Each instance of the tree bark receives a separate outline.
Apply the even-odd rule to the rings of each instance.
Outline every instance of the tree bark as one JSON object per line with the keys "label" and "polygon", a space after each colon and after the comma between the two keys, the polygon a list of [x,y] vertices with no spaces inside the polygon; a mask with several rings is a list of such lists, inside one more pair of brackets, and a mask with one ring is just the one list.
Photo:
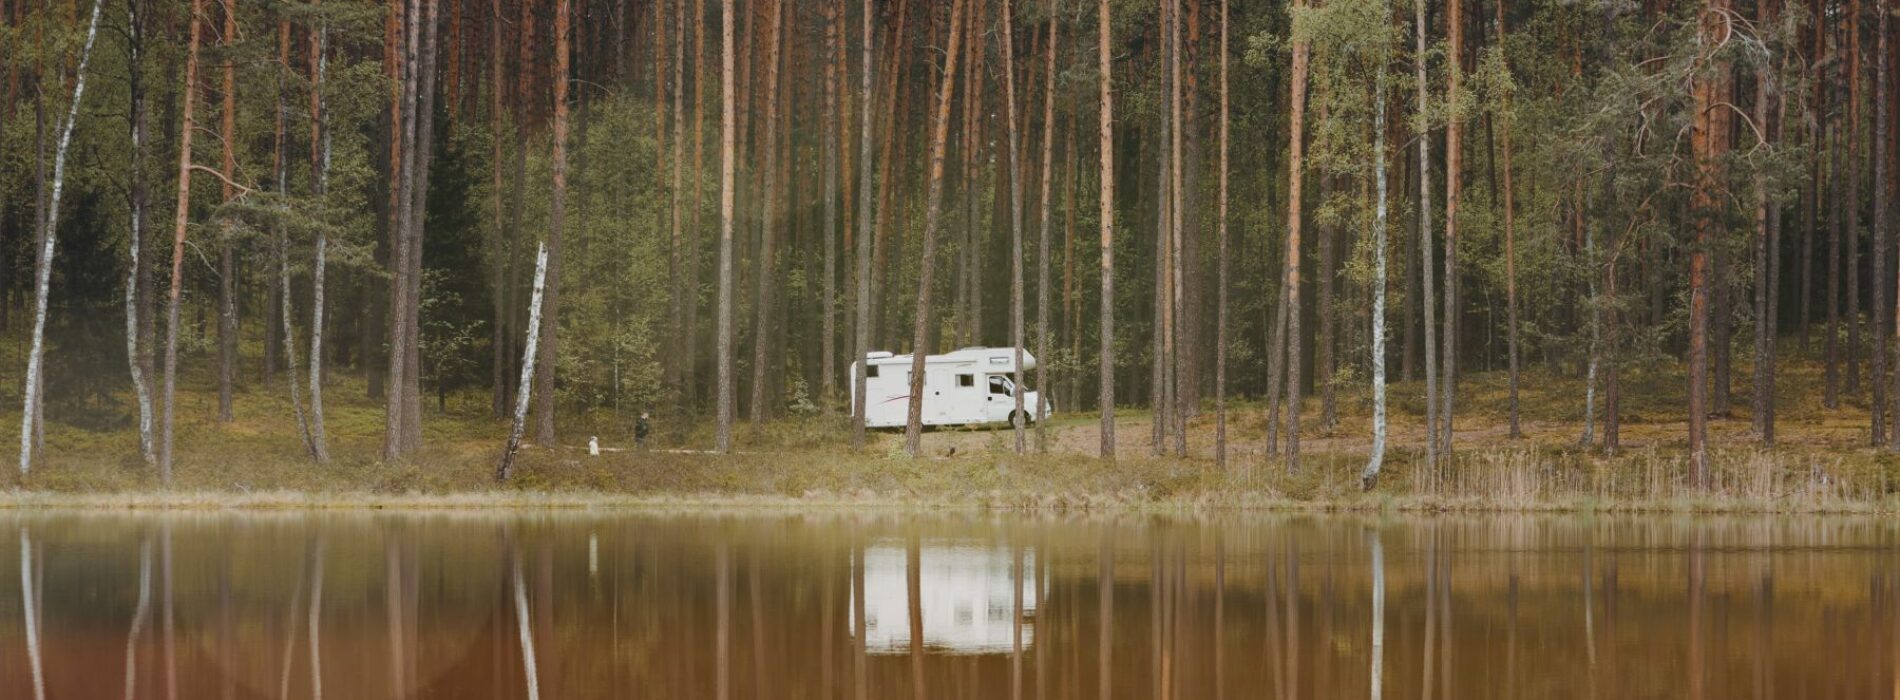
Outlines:
{"label": "tree bark", "polygon": [[[1710,287],[1708,261],[1717,212],[1714,191],[1718,183],[1717,158],[1723,146],[1719,99],[1719,75],[1724,66],[1719,64],[1703,65],[1694,82],[1694,126],[1692,135],[1695,175],[1692,202],[1694,221],[1694,240],[1690,250],[1689,271],[1690,294],[1688,419],[1691,485],[1704,490],[1710,486],[1707,450],[1708,378],[1708,334],[1710,323]],[[1726,0],[1707,0],[1698,20],[1698,50],[1704,59],[1713,54],[1717,44],[1725,40]]]}
{"label": "tree bark", "polygon": [[932,310],[931,303],[938,230],[941,216],[945,150],[959,54],[964,28],[963,20],[967,0],[953,0],[946,62],[941,80],[928,160],[929,176],[914,322],[906,434],[906,448],[908,455],[914,458],[921,455],[921,441],[925,359],[929,349]]}
{"label": "tree bark", "polygon": [[1425,466],[1427,491],[1436,492],[1441,475],[1437,464],[1440,438],[1440,415],[1435,308],[1435,287],[1432,242],[1430,139],[1429,96],[1426,61],[1427,43],[1426,2],[1415,2],[1415,31],[1416,119],[1415,136],[1418,148],[1419,210],[1417,245],[1420,255],[1421,288],[1416,293],[1424,312],[1423,333],[1426,399]]}
{"label": "tree bark", "polygon": [[721,177],[721,227],[719,247],[717,330],[717,381],[718,385],[716,441],[716,451],[730,452],[734,394],[732,359],[733,282],[732,278],[735,180],[735,143],[736,99],[734,64],[734,34],[737,15],[735,0],[723,0],[721,28],[722,52]]}
{"label": "tree bark", "polygon": [[[1112,68],[1112,16],[1109,0],[1099,0],[1097,11],[1099,94],[1099,200],[1100,245],[1099,380],[1098,398],[1100,420],[1098,456],[1112,460],[1116,454],[1115,437],[1114,269],[1113,246],[1114,218],[1114,126]],[[1103,659],[1103,673],[1108,674],[1107,660]],[[1105,694],[1109,686],[1105,680],[1102,687]],[[1106,636],[1102,645],[1107,647]]]}
{"label": "tree bark", "polygon": [[821,354],[821,388],[819,403],[822,411],[828,414],[832,411],[836,388],[836,290],[839,211],[839,122],[844,121],[840,113],[840,73],[843,69],[840,43],[843,39],[843,0],[826,3],[826,54],[838,60],[824,60],[822,135],[824,192],[823,249],[823,278],[821,284],[822,325]]}
{"label": "tree bark", "polygon": [[562,258],[562,241],[565,231],[567,186],[568,84],[570,77],[570,0],[557,0],[555,6],[555,64],[553,78],[553,189],[550,205],[550,227],[548,237],[549,259],[542,325],[536,381],[536,442],[544,446],[558,445],[555,427],[555,378],[559,322]]}
{"label": "tree bark", "polygon": [[37,251],[35,292],[35,314],[24,395],[23,422],[21,442],[20,469],[23,476],[30,471],[35,445],[44,427],[35,421],[42,421],[44,344],[51,271],[56,247],[59,210],[63,189],[67,153],[71,143],[86,85],[87,69],[96,37],[103,0],[94,0],[85,43],[82,49],[67,115],[60,127],[60,135],[56,149],[50,196],[41,219],[40,244]]}
{"label": "tree bark", "polygon": [[125,288],[125,321],[127,357],[137,405],[141,455],[147,467],[156,466],[156,454],[154,445],[151,379],[145,358],[152,350],[140,342],[145,324],[149,320],[140,302],[149,266],[148,258],[143,254],[149,192],[145,172],[147,110],[143,79],[144,24],[139,0],[128,0],[127,37],[129,52],[128,84],[130,108],[130,135],[133,152],[130,166],[128,264]]}
{"label": "tree bark", "polygon": [[[233,402],[234,365],[237,352],[237,329],[235,287],[235,251],[231,241],[233,233],[227,228],[219,241],[218,283],[217,370],[218,405],[217,422],[228,423],[234,421]],[[223,102],[221,112],[222,170],[227,179],[221,186],[222,201],[228,203],[236,197],[235,183],[228,179],[236,174],[236,102],[235,61],[230,57],[225,58],[222,79]],[[228,52],[237,39],[236,0],[220,0],[224,20],[221,42]]]}
{"label": "tree bark", "polygon": [[874,205],[873,188],[876,166],[873,156],[873,121],[875,98],[873,91],[874,21],[876,10],[873,0],[863,0],[861,9],[862,35],[860,89],[861,93],[860,164],[858,198],[858,234],[856,244],[856,315],[853,366],[858,367],[852,374],[853,414],[852,450],[862,450],[865,439],[865,405],[867,398],[866,378],[862,363],[871,351],[870,277],[872,273]]}
{"label": "tree bark", "polygon": [[186,68],[182,90],[184,94],[180,135],[170,289],[168,299],[164,377],[162,431],[158,462],[160,481],[169,484],[172,468],[178,331],[183,275],[184,249],[189,219],[193,137],[196,127],[194,112],[197,91],[198,57],[204,12],[203,7],[204,0],[192,0]]}
{"label": "tree bark", "polygon": [[[1037,250],[1037,308],[1036,355],[1037,359],[1036,386],[1046,402],[1054,390],[1048,380],[1047,365],[1053,359],[1050,355],[1050,306],[1051,302],[1050,271],[1051,231],[1053,224],[1054,139],[1056,80],[1056,56],[1058,52],[1059,20],[1052,18],[1049,24],[1045,61],[1046,77],[1044,95],[1041,178],[1040,183],[1041,222]],[[1045,420],[1051,417],[1043,408],[1048,403],[1036,405],[1037,451],[1045,454],[1048,446]]]}
{"label": "tree bark", "polygon": [[[308,379],[310,396],[309,434],[312,457],[321,465],[329,462],[323,403],[324,351],[326,298],[325,291],[328,238],[326,230],[320,226],[315,233],[312,273],[312,298]],[[310,96],[310,140],[313,194],[319,201],[326,197],[330,162],[329,135],[323,126],[325,117],[323,93],[325,74],[327,70],[327,27],[319,26],[311,30],[309,67],[312,81]],[[312,0],[313,6],[322,0]]]}
{"label": "tree bark", "polygon": [[[1373,140],[1372,156],[1376,193],[1371,245],[1373,253],[1372,295],[1370,345],[1371,349],[1372,435],[1368,460],[1360,476],[1361,489],[1369,490],[1374,486],[1382,469],[1387,435],[1385,324],[1387,273],[1387,185],[1385,153],[1387,71],[1382,60],[1375,73]],[[1222,110],[1222,210],[1225,211],[1226,95],[1223,91]],[[1222,43],[1223,47],[1223,90],[1225,90],[1226,52],[1226,15],[1223,7]],[[1223,215],[1221,255],[1222,276],[1225,277],[1226,234]],[[1378,657],[1383,628],[1375,627],[1374,658]],[[1375,663],[1373,674],[1374,694],[1376,698],[1380,670]],[[1373,539],[1374,563],[1379,563],[1378,541]],[[1222,319],[1225,315],[1225,287],[1223,283],[1222,296]],[[1375,584],[1375,595],[1382,601],[1383,589]],[[1390,14],[1382,0],[1380,17]],[[1224,375],[1224,361],[1218,365]],[[1375,574],[1382,575],[1382,570],[1375,568]]]}
{"label": "tree bark", "polygon": [[[502,58],[503,17],[501,0],[491,0],[491,14],[489,27],[491,194],[494,203],[489,257],[492,317],[490,342],[491,360],[491,414],[498,419],[508,414],[508,392],[506,388],[508,318],[513,314],[507,303],[506,287],[513,282],[502,274],[511,260],[504,195],[502,121],[505,70]],[[522,72],[517,65],[516,76]]]}
{"label": "tree bark", "polygon": [[1457,339],[1459,308],[1456,259],[1459,208],[1462,190],[1462,118],[1456,111],[1462,82],[1463,28],[1462,0],[1447,0],[1448,47],[1446,61],[1447,72],[1446,163],[1446,202],[1445,206],[1443,343],[1440,400],[1439,424],[1443,431],[1440,446],[1448,459],[1452,451],[1457,363]]}
{"label": "tree bark", "polygon": [[783,0],[771,0],[768,10],[771,14],[766,34],[765,109],[761,116],[766,126],[760,148],[764,155],[764,165],[761,171],[762,185],[757,195],[760,206],[759,248],[756,257],[757,296],[754,307],[752,381],[749,419],[755,434],[762,430],[764,420],[772,410],[769,405],[768,369],[771,346],[771,311],[775,305],[775,285],[778,269],[775,259],[779,227],[777,203],[780,195],[778,134],[780,122],[779,95],[780,60],[784,18]]}
{"label": "tree bark", "polygon": [[[1230,3],[1222,1],[1220,21],[1220,52],[1219,71],[1220,93],[1218,131],[1219,144],[1217,222],[1217,283],[1215,361],[1216,434],[1214,451],[1216,468],[1225,470],[1228,459],[1228,441],[1227,380],[1229,308],[1229,237],[1228,218],[1230,175],[1229,163],[1230,137],[1230,84],[1229,75]],[[1375,404],[1379,409],[1383,408],[1383,382],[1379,381]],[[1381,318],[1375,306],[1374,319]],[[1378,115],[1383,119],[1383,102]],[[1382,290],[1377,299],[1383,300]],[[1379,336],[1375,325],[1375,339]]]}
{"label": "tree bark", "polygon": [[549,261],[548,246],[544,243],[537,246],[536,266],[531,295],[527,332],[522,359],[522,365],[510,433],[495,471],[496,482],[507,482],[513,473],[514,460],[523,436],[533,388],[543,307]]}
{"label": "tree bark", "polygon": [[1021,132],[1016,91],[1016,74],[1013,23],[1014,8],[1011,0],[1003,0],[1001,42],[1003,51],[1009,169],[1008,178],[1010,186],[1011,266],[1010,334],[1013,357],[1012,373],[1014,382],[1012,419],[1015,454],[1023,454],[1026,448],[1025,432],[1028,415],[1024,409],[1025,392],[1023,367],[1024,357],[1024,297],[1022,203]]}
{"label": "tree bark", "polygon": [[[1520,384],[1520,342],[1519,301],[1517,287],[1515,232],[1515,197],[1512,138],[1512,131],[1515,113],[1506,95],[1499,127],[1502,155],[1504,242],[1507,306],[1508,400],[1509,438],[1522,439],[1519,392]],[[1495,3],[1497,16],[1497,47],[1502,60],[1508,43],[1506,37],[1505,3]],[[1503,60],[1508,70],[1508,60]]]}

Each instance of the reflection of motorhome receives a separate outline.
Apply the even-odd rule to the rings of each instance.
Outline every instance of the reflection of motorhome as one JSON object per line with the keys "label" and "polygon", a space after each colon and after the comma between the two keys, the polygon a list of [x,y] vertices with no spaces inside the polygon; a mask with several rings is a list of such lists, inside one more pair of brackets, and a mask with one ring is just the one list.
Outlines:
{"label": "reflection of motorhome", "polygon": [[[919,550],[919,603],[925,648],[935,653],[970,654],[1008,653],[1013,647],[1014,578],[1011,573],[1011,549],[980,544],[925,543]],[[907,548],[900,544],[883,544],[864,549],[864,581],[865,649],[872,654],[909,654],[911,639]],[[1033,640],[1033,622],[1039,599],[1033,577],[1026,573],[1022,593],[1022,644],[1027,650]],[[1035,551],[1025,550],[1022,571],[1033,572]],[[847,629],[856,630],[856,620],[853,616]],[[856,601],[848,609],[855,615]]]}
{"label": "reflection of motorhome", "polygon": [[[1020,417],[1032,422],[1051,416],[1055,408],[1032,389],[1023,395],[1024,417],[1015,414],[1014,392],[1019,390],[1011,376],[1015,368],[1015,349],[974,347],[925,357],[924,397],[921,421],[927,426],[993,424],[1009,424]],[[866,377],[866,426],[872,428],[893,428],[907,425],[912,356],[879,351],[868,354],[863,362],[852,363],[850,376],[854,382],[861,368],[869,367]],[[1024,350],[1022,372],[1036,368],[1036,357]]]}

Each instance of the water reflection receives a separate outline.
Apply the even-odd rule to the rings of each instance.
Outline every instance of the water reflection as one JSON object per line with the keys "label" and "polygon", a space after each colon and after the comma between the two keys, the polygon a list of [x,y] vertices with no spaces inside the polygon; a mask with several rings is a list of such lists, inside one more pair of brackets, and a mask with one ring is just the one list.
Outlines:
{"label": "water reflection", "polygon": [[1875,520],[1241,517],[1210,519],[886,515],[790,516],[329,514],[15,514],[0,520],[0,542],[17,542],[16,556],[0,556],[0,695],[30,698],[575,698],[642,696],[697,698],[1080,698],[1893,697],[1900,688],[1900,526]]}

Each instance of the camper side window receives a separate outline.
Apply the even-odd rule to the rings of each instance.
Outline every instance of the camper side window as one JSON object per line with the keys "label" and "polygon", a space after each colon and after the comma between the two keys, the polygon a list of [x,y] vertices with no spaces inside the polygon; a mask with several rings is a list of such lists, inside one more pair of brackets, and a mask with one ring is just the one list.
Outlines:
{"label": "camper side window", "polygon": [[879,365],[873,365],[867,365],[865,374],[866,378],[879,378]]}
{"label": "camper side window", "polygon": [[997,395],[1011,395],[1005,378],[1000,376],[991,376],[989,379],[989,393]]}
{"label": "camper side window", "polygon": [[975,386],[974,375],[970,374],[959,374],[957,377],[957,386],[960,388],[967,388]]}

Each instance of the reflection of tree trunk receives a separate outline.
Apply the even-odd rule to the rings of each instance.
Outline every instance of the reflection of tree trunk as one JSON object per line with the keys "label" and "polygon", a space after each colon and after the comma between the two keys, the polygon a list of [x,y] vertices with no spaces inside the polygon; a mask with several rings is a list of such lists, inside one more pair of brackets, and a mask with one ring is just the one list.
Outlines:
{"label": "reflection of tree trunk", "polygon": [[1383,664],[1385,629],[1384,625],[1385,595],[1385,573],[1381,538],[1376,532],[1368,533],[1372,573],[1371,656],[1369,673],[1370,685],[1369,697],[1373,700],[1382,699]]}
{"label": "reflection of tree trunk", "polygon": [[178,683],[176,657],[176,633],[172,568],[172,538],[171,525],[168,521],[162,525],[161,556],[161,577],[163,599],[162,620],[164,638],[162,647],[166,676],[166,700],[176,700],[178,693],[177,687]]}
{"label": "reflection of tree trunk", "polygon": [[46,695],[41,650],[39,642],[39,614],[34,585],[34,564],[32,554],[33,545],[28,531],[23,527],[20,534],[20,563],[22,606],[27,650],[35,700],[45,700]]}
{"label": "reflection of tree trunk", "polygon": [[762,596],[762,585],[758,555],[756,551],[750,553],[748,564],[748,600],[750,611],[753,652],[752,667],[754,677],[755,693],[762,696],[766,694],[768,673],[766,669],[767,649],[764,627],[765,623]]}
{"label": "reflection of tree trunk", "polygon": [[[1437,554],[1435,539],[1428,533],[1422,565],[1425,590],[1425,606],[1424,637],[1422,661],[1423,665],[1422,681],[1420,685],[1421,697],[1425,700],[1431,700],[1434,687],[1434,681],[1437,632],[1438,625],[1436,560]],[[1432,305],[1427,303],[1428,308]]]}
{"label": "reflection of tree trunk", "polygon": [[513,551],[513,544],[511,540],[510,545],[510,558],[512,562],[512,583],[518,638],[521,650],[527,697],[531,700],[538,700],[539,696],[538,669],[534,638],[531,628],[530,615],[521,563],[518,553]]}
{"label": "reflection of tree trunk", "polygon": [[[864,546],[860,538],[855,549],[851,567],[852,605],[852,618],[854,622],[854,678],[855,688],[854,699],[863,700],[868,697],[866,635],[867,627],[865,617]],[[869,161],[865,161],[868,168]]]}
{"label": "reflection of tree trunk", "polygon": [[924,675],[924,651],[923,640],[924,628],[921,604],[920,540],[914,535],[910,538],[906,560],[906,574],[911,665],[914,699],[919,700],[926,698],[926,681]]}
{"label": "reflection of tree trunk", "polygon": [[[730,555],[726,545],[722,543],[717,547],[716,558],[717,637],[716,652],[716,677],[717,699],[726,700],[730,697],[730,681],[731,593],[732,589]],[[863,604],[861,594],[857,601],[859,632],[859,685],[861,698],[863,685]],[[859,590],[863,592],[861,561],[857,575]],[[525,625],[522,631],[524,647],[529,644]],[[731,31],[728,27],[726,31],[729,55]],[[525,618],[525,603],[518,603],[521,613]],[[519,586],[520,574],[518,564],[516,573],[517,589]],[[731,0],[727,0],[726,9],[731,10]],[[730,76],[730,64],[726,73]]]}
{"label": "reflection of tree trunk", "polygon": [[141,540],[139,589],[136,607],[128,635],[125,655],[124,696],[127,700],[134,700],[137,680],[137,652],[140,638],[150,616],[153,556],[150,536],[148,534]]}
{"label": "reflection of tree trunk", "polygon": [[322,699],[321,631],[320,620],[323,601],[324,566],[324,555],[325,543],[323,537],[319,534],[312,550],[311,559],[311,599],[307,618],[312,698],[318,700]]}
{"label": "reflection of tree trunk", "polygon": [[1022,700],[1022,623],[1024,612],[1023,571],[1024,555],[1019,545],[1013,549],[1011,575],[1012,587],[1012,619],[1011,696],[1013,700]]}
{"label": "reflection of tree trunk", "polygon": [[1703,596],[1705,574],[1701,534],[1692,535],[1688,557],[1688,629],[1689,642],[1687,675],[1688,697],[1692,700],[1700,700],[1705,697],[1705,675],[1706,654],[1703,630],[1704,603]]}
{"label": "reflection of tree trunk", "polygon": [[294,652],[299,623],[298,612],[302,606],[302,599],[309,562],[307,557],[300,561],[292,597],[286,611],[286,631],[281,659],[278,699],[288,700],[290,693],[291,672],[294,665]]}
{"label": "reflection of tree trunk", "polygon": [[385,574],[384,589],[386,604],[387,634],[390,647],[392,693],[396,697],[405,697],[409,685],[402,659],[402,651],[406,637],[403,625],[405,618],[403,608],[402,559],[399,543],[392,538],[385,541]]}
{"label": "reflection of tree trunk", "polygon": [[[1099,677],[1098,696],[1104,699],[1111,697],[1113,688],[1112,672],[1113,654],[1114,531],[1111,526],[1103,532],[1098,555],[1098,574],[1097,585],[1098,607],[1098,651],[1097,664]],[[1103,19],[1102,28],[1107,28],[1107,21]],[[1107,7],[1107,0],[1103,0],[1103,9]],[[1103,49],[1103,56],[1107,57],[1107,50]]]}

